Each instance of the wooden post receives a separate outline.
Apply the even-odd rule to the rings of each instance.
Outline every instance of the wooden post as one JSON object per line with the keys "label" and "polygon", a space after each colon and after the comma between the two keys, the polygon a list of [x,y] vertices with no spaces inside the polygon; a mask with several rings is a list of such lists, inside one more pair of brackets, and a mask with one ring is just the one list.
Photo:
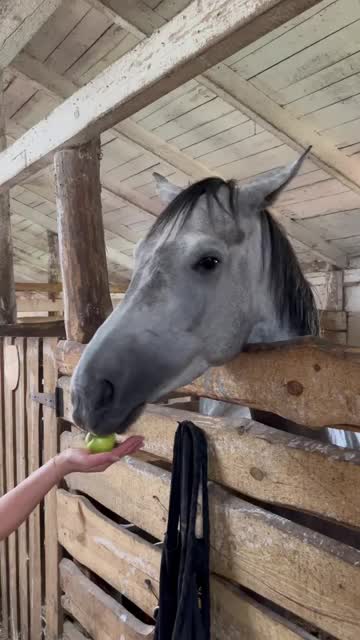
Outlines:
{"label": "wooden post", "polygon": [[[57,234],[49,230],[47,231],[48,247],[48,280],[49,284],[58,283],[60,280],[60,272],[59,251],[59,247],[58,238]],[[57,297],[55,292],[53,291],[48,293],[49,300],[55,302]],[[49,317],[60,315],[55,311],[49,311],[48,313]]]}
{"label": "wooden post", "polygon": [[85,343],[89,341],[97,329],[104,321],[112,309],[109,287],[101,204],[100,163],[100,142],[98,138],[79,147],[60,150],[55,155],[55,177],[61,265],[63,285],[65,324],[68,339]]}
{"label": "wooden post", "polygon": [[[17,318],[13,260],[13,252],[11,232],[10,211],[9,190],[0,194],[0,324],[14,324]],[[0,71],[0,152],[6,148],[5,121],[5,113],[3,83],[3,76]]]}

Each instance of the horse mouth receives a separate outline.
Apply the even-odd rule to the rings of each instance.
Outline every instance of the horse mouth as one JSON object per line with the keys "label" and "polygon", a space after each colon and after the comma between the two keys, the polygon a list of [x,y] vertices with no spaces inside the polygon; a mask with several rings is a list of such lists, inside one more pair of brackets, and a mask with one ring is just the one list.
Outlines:
{"label": "horse mouth", "polygon": [[128,430],[135,421],[139,418],[145,407],[145,403],[141,403],[141,404],[132,409],[121,422],[121,424],[114,430],[118,434],[122,434]]}
{"label": "horse mouth", "polygon": [[96,435],[103,436],[109,435],[113,433],[120,434],[118,435],[125,433],[138,418],[143,411],[146,403],[141,403],[135,407],[119,421],[119,418],[113,414],[110,419],[105,414],[102,419],[98,419],[96,425],[92,426],[90,421],[85,423],[83,420],[78,419],[73,415],[73,421],[77,428],[86,433],[88,432],[93,433]]}

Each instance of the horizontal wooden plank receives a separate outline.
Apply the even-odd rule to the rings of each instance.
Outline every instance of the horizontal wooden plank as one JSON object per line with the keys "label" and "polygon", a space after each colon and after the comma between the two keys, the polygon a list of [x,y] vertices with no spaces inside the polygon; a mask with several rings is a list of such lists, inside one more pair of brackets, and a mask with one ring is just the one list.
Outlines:
{"label": "horizontal wooden plank", "polygon": [[[85,576],[75,564],[69,560],[62,560],[60,567],[61,578],[65,594],[62,599],[65,610],[74,617],[95,640],[118,640],[123,632],[126,640],[140,640],[144,638],[153,639],[153,627],[141,623],[121,605],[105,593]],[[244,594],[241,590],[218,578],[212,577],[211,591],[212,601],[212,628],[214,636],[222,640],[238,640],[240,634],[248,640],[272,640],[310,640],[314,637],[297,626],[286,621]]]}
{"label": "horizontal wooden plank", "polygon": [[[217,399],[271,412],[298,423],[315,429],[326,426],[341,427],[346,424],[349,429],[359,430],[360,420],[360,348],[331,344],[316,338],[306,338],[298,340],[264,345],[253,345],[227,365],[211,369],[196,381],[182,389],[185,395],[192,395]],[[58,346],[57,357],[59,371],[68,374],[72,372],[85,346],[60,342]]]}
{"label": "horizontal wooden plank", "polygon": [[72,556],[82,564],[104,579],[148,614],[152,615],[157,603],[156,598],[147,585],[150,579],[157,594],[158,589],[160,562],[160,549],[151,545],[137,535],[133,535],[125,528],[114,523],[108,518],[100,514],[87,499],[72,495],[63,490],[57,490],[58,540]]}
{"label": "horizontal wooden plank", "polygon": [[[164,459],[172,461],[174,438],[178,423],[183,420],[192,420],[205,432],[209,447],[209,478],[240,493],[262,501],[297,509],[360,528],[360,495],[351,488],[360,484],[360,452],[344,451],[332,445],[327,445],[283,432],[243,418],[230,419],[224,418],[213,418],[171,408],[150,406],[131,428],[130,433],[145,435],[145,451]],[[117,512],[116,489],[125,482],[126,466],[117,465],[100,477],[70,476],[70,488],[82,490],[81,486],[91,487],[91,495],[100,502],[116,500],[106,506]],[[83,446],[83,434],[73,428],[73,433],[67,432],[62,435],[62,447]]]}
{"label": "horizontal wooden plank", "polygon": [[[213,572],[256,592],[342,640],[358,640],[360,613],[357,605],[360,597],[360,552],[255,506],[228,493],[212,483],[209,490],[211,533],[211,564]],[[150,579],[153,590],[157,595],[160,560],[160,548],[152,545],[99,513],[86,498],[58,490],[59,541],[76,560],[89,568],[151,615],[157,598],[147,585]],[[118,487],[117,498],[123,502],[125,518],[136,510],[133,503],[137,504],[138,525],[155,535],[165,528],[167,505],[157,495],[159,484],[165,486],[168,495],[170,487],[170,473],[158,469],[163,476],[155,482],[154,466],[141,462],[146,484],[142,493],[137,492],[130,464],[127,484]]]}
{"label": "horizontal wooden plank", "polygon": [[61,600],[64,610],[78,621],[89,634],[93,640],[117,640],[122,636],[128,640],[141,640],[146,638],[150,640],[154,637],[154,627],[143,623],[137,619],[119,603],[101,589],[84,575],[74,563],[67,559],[63,559],[60,564],[60,573],[61,585],[64,595]]}
{"label": "horizontal wooden plank", "polygon": [[230,13],[228,1],[219,4],[218,0],[204,0],[201,4],[193,2],[180,14],[115,62],[87,85],[79,90],[5,150],[0,154],[0,183],[3,189],[12,186],[47,163],[58,148],[78,142],[86,142],[210,67],[307,9],[317,4],[318,0],[260,0],[245,3],[241,0],[233,0]]}
{"label": "horizontal wooden plank", "polygon": [[[62,282],[47,283],[49,282],[16,282],[15,287],[17,292],[28,292],[45,293],[49,293],[60,294],[62,291]],[[110,293],[114,294],[118,294],[125,293],[127,289],[128,283],[124,282],[124,285],[120,284],[110,286]]]}
{"label": "horizontal wooden plank", "polygon": [[65,329],[63,320],[54,320],[45,322],[21,323],[13,325],[4,325],[0,326],[0,336],[25,337],[65,337]]}
{"label": "horizontal wooden plank", "polygon": [[78,629],[76,625],[68,620],[66,622],[65,620],[63,631],[62,640],[88,640],[88,638]]}
{"label": "horizontal wooden plank", "polygon": [[0,35],[0,69],[5,69],[12,61],[15,57],[30,41],[36,33],[52,15],[60,5],[62,0],[28,0],[24,2],[21,0],[6,0],[2,3],[1,12]]}
{"label": "horizontal wooden plank", "polygon": [[347,327],[347,315],[345,311],[322,311],[320,315],[320,321],[322,329],[326,331],[346,331]]}

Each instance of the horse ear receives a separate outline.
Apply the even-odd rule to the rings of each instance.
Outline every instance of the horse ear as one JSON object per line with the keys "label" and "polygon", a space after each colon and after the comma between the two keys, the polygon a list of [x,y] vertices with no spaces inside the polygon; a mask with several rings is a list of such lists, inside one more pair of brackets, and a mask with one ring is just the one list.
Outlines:
{"label": "horse ear", "polygon": [[167,205],[183,190],[179,187],[168,181],[166,178],[155,172],[154,171],[153,176],[155,180],[158,194],[163,203]]}
{"label": "horse ear", "polygon": [[310,146],[296,161],[284,167],[272,171],[263,176],[259,177],[244,185],[238,186],[242,193],[248,196],[252,202],[260,206],[267,205],[272,205],[285,187],[295,176],[311,148]]}

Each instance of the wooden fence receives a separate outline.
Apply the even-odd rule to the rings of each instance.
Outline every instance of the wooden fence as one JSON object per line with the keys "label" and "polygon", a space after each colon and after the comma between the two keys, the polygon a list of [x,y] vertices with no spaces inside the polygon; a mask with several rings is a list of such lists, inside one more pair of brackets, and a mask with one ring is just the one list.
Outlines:
{"label": "wooden fence", "polygon": [[[89,634],[93,640],[124,638],[134,640],[153,637],[152,617],[157,601],[161,545],[166,525],[171,473],[173,439],[179,419],[191,419],[205,431],[209,447],[213,639],[287,640],[323,638],[357,640],[360,636],[360,551],[357,547],[360,535],[360,452],[352,452],[280,431],[248,420],[211,418],[158,405],[148,407],[131,432],[146,434],[146,452],[116,464],[102,474],[72,474],[67,479],[66,487],[57,492],[58,534],[60,543],[70,557],[60,562],[62,605],[65,616],[64,637],[70,640]],[[226,367],[215,369],[182,391],[187,394],[230,400],[273,411],[304,424],[313,424],[320,428],[327,424],[347,425],[356,430],[360,422],[360,351],[315,340],[303,340],[298,342],[251,350]],[[59,373],[67,373],[58,382],[63,398],[63,417],[71,422],[70,375],[84,347],[76,343],[60,342],[57,351]],[[82,446],[83,434],[73,426],[61,435],[61,447]],[[311,514],[311,527],[298,524]]]}
{"label": "wooden fence", "polygon": [[[31,395],[44,392],[55,392],[57,373],[54,355],[57,338],[0,337],[0,495],[9,490],[35,470],[58,450],[58,428],[52,409],[42,409],[41,405],[31,399]],[[56,530],[55,491],[46,498],[46,513],[42,505],[36,508],[26,522],[4,542],[0,543],[1,607],[1,637],[5,640],[40,640],[46,623],[45,608],[51,622],[51,609],[58,611],[57,602],[50,601],[55,587],[58,598],[58,589],[56,584],[57,564],[56,554],[58,546]],[[24,333],[25,329],[16,328],[16,333]],[[53,327],[49,332],[45,327],[42,332],[54,333]]]}
{"label": "wooden fence", "polygon": [[[25,640],[46,639],[91,640],[151,640],[154,634],[153,615],[157,603],[161,547],[167,520],[173,441],[179,419],[191,419],[205,431],[209,447],[211,542],[212,632],[213,640],[328,640],[357,640],[360,636],[360,452],[346,450],[274,429],[246,419],[212,418],[170,407],[150,405],[132,428],[132,433],[146,434],[146,451],[124,460],[100,474],[70,474],[65,485],[47,496],[44,511],[37,509],[29,521],[1,547],[1,586],[3,623],[9,620],[6,638]],[[360,369],[359,350],[307,339],[298,342],[253,349],[225,367],[211,371],[181,392],[185,394],[226,399],[273,411],[280,415],[322,428],[326,424],[347,425],[359,429]],[[84,347],[78,344],[47,339],[4,338],[1,344],[1,490],[7,489],[62,447],[83,446],[83,435],[71,422],[70,377]],[[34,391],[53,393],[57,383],[62,420],[57,421],[55,411],[28,399]]]}

